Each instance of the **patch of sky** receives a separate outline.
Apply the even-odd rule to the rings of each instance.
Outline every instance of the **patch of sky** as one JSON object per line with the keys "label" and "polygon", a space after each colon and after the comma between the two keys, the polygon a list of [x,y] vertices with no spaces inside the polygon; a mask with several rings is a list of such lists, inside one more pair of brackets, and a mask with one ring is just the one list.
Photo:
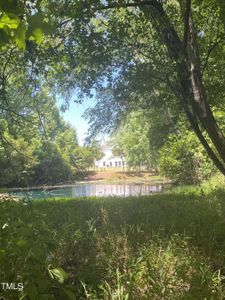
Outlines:
{"label": "patch of sky", "polygon": [[67,102],[65,106],[64,105],[65,104],[64,100],[60,97],[57,97],[57,105],[60,110],[63,106],[64,106],[64,110],[61,110],[61,114],[66,122],[70,123],[75,129],[76,129],[79,143],[82,145],[84,144],[85,138],[87,134],[89,129],[88,120],[85,119],[83,115],[86,109],[93,107],[96,103],[96,98],[95,93],[92,98],[84,97],[86,98],[82,99],[81,103],[77,103],[76,99],[78,98],[76,94],[74,94],[71,98],[71,100]]}
{"label": "patch of sky", "polygon": [[198,32],[198,36],[202,38],[203,37],[205,36],[205,32],[206,31],[202,30]]}

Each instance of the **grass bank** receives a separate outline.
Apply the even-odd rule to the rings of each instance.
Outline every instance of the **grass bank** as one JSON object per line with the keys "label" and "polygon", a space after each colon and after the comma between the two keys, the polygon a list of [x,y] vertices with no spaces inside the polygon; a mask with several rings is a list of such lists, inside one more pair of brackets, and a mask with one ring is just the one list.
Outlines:
{"label": "grass bank", "polygon": [[225,189],[222,182],[213,180],[198,187],[179,188],[170,192],[146,197],[116,198],[65,199],[55,200],[34,201],[29,203],[18,203],[11,201],[0,202],[0,274],[1,282],[23,283],[24,287],[23,291],[1,289],[1,293],[7,300],[14,299],[60,299],[122,300],[155,299],[163,300],[186,299],[200,300],[207,299],[224,299],[225,293],[224,279],[225,271],[224,263],[225,257]]}
{"label": "grass bank", "polygon": [[161,176],[157,175],[156,176],[153,172],[147,171],[133,171],[123,170],[123,168],[122,167],[118,167],[112,168],[106,167],[108,168],[100,168],[94,171],[88,172],[85,177],[86,182],[87,181],[93,181],[97,182],[97,181],[109,183],[119,183],[123,182],[130,183],[162,183],[166,183],[170,182],[169,180]]}

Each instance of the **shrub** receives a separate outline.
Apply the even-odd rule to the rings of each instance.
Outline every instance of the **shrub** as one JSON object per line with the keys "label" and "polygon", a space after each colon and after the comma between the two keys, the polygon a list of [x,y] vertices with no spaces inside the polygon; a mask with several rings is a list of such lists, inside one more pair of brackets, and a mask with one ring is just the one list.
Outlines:
{"label": "shrub", "polygon": [[165,176],[177,182],[182,183],[188,184],[193,183],[198,183],[205,179],[209,178],[215,170],[215,168],[205,152],[202,146],[199,142],[194,134],[187,130],[177,135],[171,135],[168,140],[160,150],[159,161],[159,165],[160,173]]}

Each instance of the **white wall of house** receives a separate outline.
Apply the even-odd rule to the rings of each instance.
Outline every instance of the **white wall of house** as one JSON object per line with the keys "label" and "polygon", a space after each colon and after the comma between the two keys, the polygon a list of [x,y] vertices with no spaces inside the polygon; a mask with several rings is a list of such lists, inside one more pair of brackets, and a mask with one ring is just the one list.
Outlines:
{"label": "white wall of house", "polygon": [[102,168],[111,167],[121,167],[126,165],[126,162],[124,157],[114,156],[111,148],[107,143],[102,146],[102,150],[104,154],[104,156],[101,160],[95,161],[95,166],[98,167]]}

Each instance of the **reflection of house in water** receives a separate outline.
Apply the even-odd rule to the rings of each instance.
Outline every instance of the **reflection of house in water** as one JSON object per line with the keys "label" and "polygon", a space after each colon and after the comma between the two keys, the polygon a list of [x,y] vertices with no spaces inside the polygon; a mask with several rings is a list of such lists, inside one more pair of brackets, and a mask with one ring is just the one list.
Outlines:
{"label": "reflection of house in water", "polygon": [[116,156],[113,155],[112,150],[112,149],[109,144],[105,143],[102,147],[102,150],[104,154],[104,157],[101,159],[95,162],[95,166],[98,167],[102,167],[100,168],[107,167],[122,167],[126,165],[126,162],[124,157]]}
{"label": "reflection of house in water", "polygon": [[72,187],[73,191],[72,190],[72,194],[74,197],[81,196],[133,196],[148,195],[152,193],[161,192],[163,188],[162,185],[153,185],[155,186],[147,185],[137,185],[119,184],[115,185],[109,184],[87,184],[85,185],[79,185]]}

